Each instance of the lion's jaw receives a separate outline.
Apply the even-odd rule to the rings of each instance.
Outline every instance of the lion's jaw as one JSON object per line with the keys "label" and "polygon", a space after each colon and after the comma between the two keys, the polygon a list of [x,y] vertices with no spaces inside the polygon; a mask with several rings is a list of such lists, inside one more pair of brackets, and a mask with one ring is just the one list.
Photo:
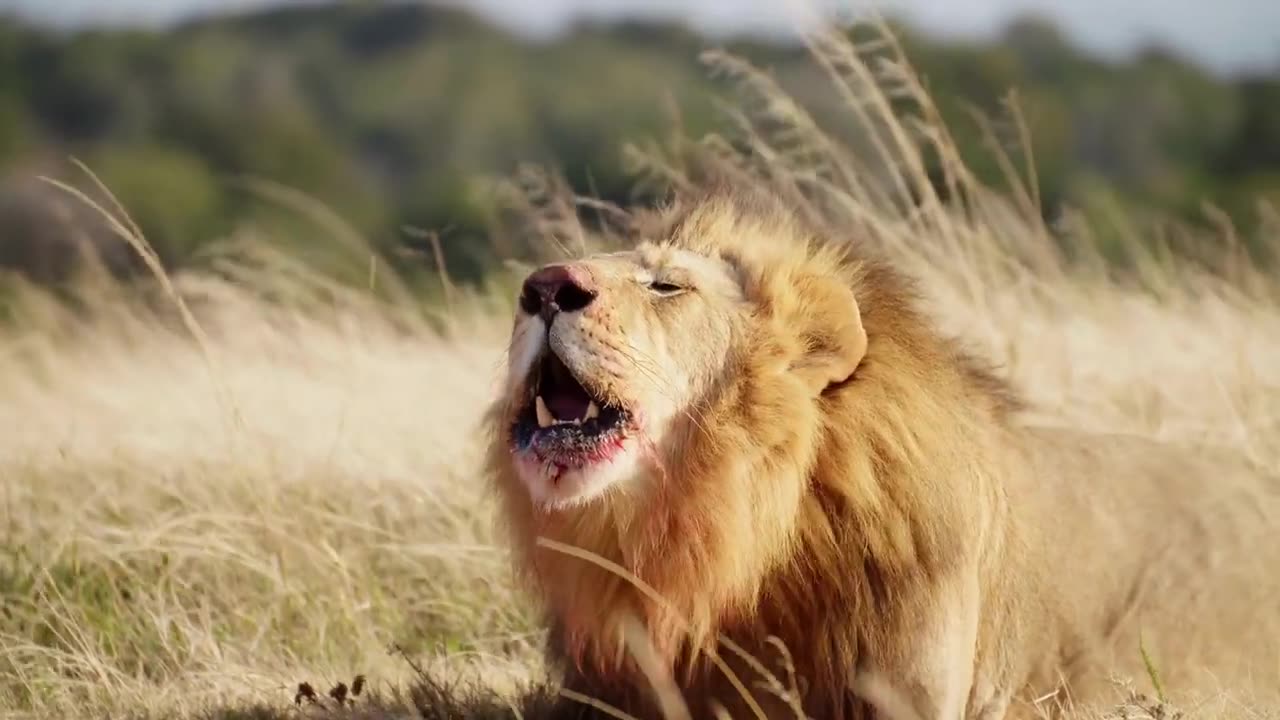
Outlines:
{"label": "lion's jaw", "polygon": [[[650,246],[627,252],[593,257],[570,264],[548,266],[533,275],[546,281],[526,283],[516,315],[510,346],[506,398],[512,464],[535,506],[550,512],[584,505],[615,491],[634,498],[653,489],[654,479],[663,475],[663,456],[674,425],[695,415],[696,404],[728,353],[731,319],[727,308],[737,301],[739,292],[725,265],[709,258]],[[690,337],[677,330],[688,327],[694,317],[700,331]],[[545,307],[562,295],[564,301],[549,313]]]}

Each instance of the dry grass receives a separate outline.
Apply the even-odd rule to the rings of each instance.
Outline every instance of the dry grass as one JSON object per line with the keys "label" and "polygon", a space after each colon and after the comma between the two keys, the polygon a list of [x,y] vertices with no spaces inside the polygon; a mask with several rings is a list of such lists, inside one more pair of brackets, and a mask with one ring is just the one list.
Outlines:
{"label": "dry grass", "polygon": [[[224,707],[221,717],[288,717],[299,681],[309,681],[319,694],[362,673],[369,685],[357,702],[385,714],[442,705],[430,682],[397,697],[419,663],[479,661],[487,685],[504,687],[540,676],[536,619],[510,584],[504,550],[496,544],[476,457],[478,415],[501,374],[510,297],[454,297],[448,327],[402,294],[340,288],[250,244],[224,258],[219,271],[174,276],[173,293],[190,303],[191,318],[174,314],[172,296],[142,297],[91,273],[77,289],[77,312],[28,287],[14,294],[14,314],[0,338],[0,712],[32,717],[207,716]],[[639,169],[662,183],[691,183],[708,166],[769,187],[832,226],[875,238],[924,283],[943,324],[1000,362],[1048,419],[1169,438],[1212,438],[1280,468],[1280,284],[1233,253],[1212,272],[1201,265],[1135,251],[1133,273],[1117,278],[1091,253],[1090,228],[1077,227],[1054,240],[1039,220],[1032,188],[989,192],[967,176],[919,84],[885,36],[866,49],[817,35],[813,52],[849,105],[849,120],[865,141],[855,150],[837,146],[762,74],[727,56],[712,55],[709,63],[734,78],[742,91],[738,145],[716,138],[630,151]],[[564,194],[534,192],[529,227],[573,246],[580,236]],[[1218,688],[1193,689],[1225,698],[1233,716],[1274,716],[1279,711],[1233,695],[1231,677]],[[1114,709],[1115,717],[1161,717],[1160,705],[1135,699]],[[510,716],[504,703],[489,695],[470,705],[473,717]],[[934,194],[922,163],[938,157],[949,197]],[[1057,243],[1073,247],[1077,258],[1066,261]]]}

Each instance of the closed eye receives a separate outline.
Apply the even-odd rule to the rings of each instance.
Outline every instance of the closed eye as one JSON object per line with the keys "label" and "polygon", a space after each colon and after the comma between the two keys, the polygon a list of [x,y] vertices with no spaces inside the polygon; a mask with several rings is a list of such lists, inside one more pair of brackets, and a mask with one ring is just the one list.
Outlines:
{"label": "closed eye", "polygon": [[686,287],[674,283],[655,280],[648,284],[648,288],[655,293],[663,295],[671,295],[686,291]]}

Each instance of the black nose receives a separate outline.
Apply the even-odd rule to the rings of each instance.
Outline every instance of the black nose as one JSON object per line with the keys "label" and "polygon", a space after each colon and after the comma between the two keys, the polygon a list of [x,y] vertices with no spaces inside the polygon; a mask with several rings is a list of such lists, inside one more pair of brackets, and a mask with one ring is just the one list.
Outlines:
{"label": "black nose", "polygon": [[574,312],[586,308],[595,298],[597,294],[586,274],[580,270],[567,265],[551,265],[535,271],[525,280],[520,298],[520,307],[529,315],[539,315],[549,323],[557,312]]}

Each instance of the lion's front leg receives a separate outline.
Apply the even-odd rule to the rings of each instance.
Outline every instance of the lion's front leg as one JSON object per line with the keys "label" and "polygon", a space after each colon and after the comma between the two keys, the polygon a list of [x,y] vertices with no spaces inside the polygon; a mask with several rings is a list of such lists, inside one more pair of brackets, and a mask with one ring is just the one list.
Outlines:
{"label": "lion's front leg", "polygon": [[979,608],[979,593],[976,573],[963,573],[950,579],[943,587],[919,593],[919,600],[903,607],[893,637],[888,638],[887,651],[871,663],[860,676],[859,693],[876,708],[876,715],[890,720],[965,720],[974,680]]}

